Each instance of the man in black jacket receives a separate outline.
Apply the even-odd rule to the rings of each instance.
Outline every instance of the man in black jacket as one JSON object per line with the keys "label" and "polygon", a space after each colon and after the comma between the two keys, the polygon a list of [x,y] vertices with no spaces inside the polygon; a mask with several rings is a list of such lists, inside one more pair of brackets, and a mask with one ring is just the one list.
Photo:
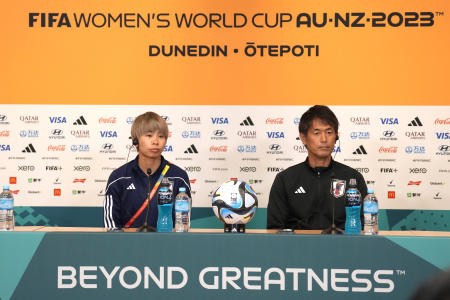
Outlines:
{"label": "man in black jacket", "polygon": [[[345,180],[345,188],[348,187],[350,179],[354,178],[357,182],[357,187],[361,194],[361,202],[367,194],[367,188],[363,176],[354,169],[333,160],[331,154],[338,139],[338,129],[339,123],[334,113],[326,106],[317,105],[308,109],[301,118],[299,126],[300,138],[308,151],[308,157],[304,162],[290,167],[276,175],[270,192],[267,213],[267,229],[282,229],[286,228],[297,229],[326,229],[332,225],[333,197],[331,193],[331,179]],[[335,223],[337,227],[343,229],[345,224],[345,196],[335,198]],[[362,211],[361,220],[363,225]]]}

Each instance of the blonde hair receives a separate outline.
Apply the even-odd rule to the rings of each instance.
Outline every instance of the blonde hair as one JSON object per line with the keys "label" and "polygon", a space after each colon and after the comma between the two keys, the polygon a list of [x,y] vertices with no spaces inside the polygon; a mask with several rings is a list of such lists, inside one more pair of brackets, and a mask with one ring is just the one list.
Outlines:
{"label": "blonde hair", "polygon": [[163,134],[167,141],[168,135],[168,128],[167,124],[163,118],[156,113],[152,112],[146,112],[146,113],[139,115],[134,121],[131,127],[131,136],[133,141],[148,132],[154,132],[158,131]]}

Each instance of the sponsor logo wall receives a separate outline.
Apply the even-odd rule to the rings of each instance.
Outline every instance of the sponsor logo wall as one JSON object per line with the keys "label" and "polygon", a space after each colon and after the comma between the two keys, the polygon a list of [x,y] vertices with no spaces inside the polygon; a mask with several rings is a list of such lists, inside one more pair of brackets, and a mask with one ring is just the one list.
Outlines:
{"label": "sponsor logo wall", "polygon": [[[251,184],[257,193],[260,207],[266,207],[271,185],[276,174],[290,166],[305,161],[307,150],[298,138],[299,118],[308,106],[88,106],[0,105],[0,184],[9,184],[15,195],[15,206],[102,206],[106,182],[111,171],[135,157],[137,152],[131,144],[130,135],[131,124],[136,116],[146,111],[152,110],[162,115],[169,125],[170,136],[163,155],[169,160],[187,171],[191,180],[194,207],[210,207],[211,193],[223,182],[232,178],[238,178]],[[340,136],[332,155],[338,161],[356,168],[374,188],[383,209],[450,209],[450,200],[447,183],[450,170],[450,108],[446,106],[407,107],[359,106],[331,106],[340,121]]]}

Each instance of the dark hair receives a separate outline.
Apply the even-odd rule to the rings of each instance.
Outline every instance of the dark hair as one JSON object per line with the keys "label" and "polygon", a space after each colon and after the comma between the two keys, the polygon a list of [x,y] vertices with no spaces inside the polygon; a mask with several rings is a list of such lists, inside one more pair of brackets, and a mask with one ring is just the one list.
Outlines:
{"label": "dark hair", "polygon": [[320,105],[316,105],[309,108],[302,116],[300,120],[299,129],[300,133],[306,136],[309,129],[314,119],[319,119],[324,122],[332,126],[337,136],[338,132],[339,123],[335,114],[326,106]]}
{"label": "dark hair", "polygon": [[450,269],[439,273],[421,284],[419,287],[409,299],[412,300],[450,300]]}

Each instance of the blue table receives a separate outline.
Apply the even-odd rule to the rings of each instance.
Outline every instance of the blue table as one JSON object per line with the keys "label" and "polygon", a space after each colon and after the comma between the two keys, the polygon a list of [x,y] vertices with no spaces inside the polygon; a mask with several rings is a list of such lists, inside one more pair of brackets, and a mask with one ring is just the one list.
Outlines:
{"label": "blue table", "polygon": [[288,234],[252,233],[240,234],[206,233],[54,232],[0,232],[0,299],[198,299],[405,299],[414,291],[418,284],[432,275],[450,266],[450,237],[413,236],[335,236]]}

